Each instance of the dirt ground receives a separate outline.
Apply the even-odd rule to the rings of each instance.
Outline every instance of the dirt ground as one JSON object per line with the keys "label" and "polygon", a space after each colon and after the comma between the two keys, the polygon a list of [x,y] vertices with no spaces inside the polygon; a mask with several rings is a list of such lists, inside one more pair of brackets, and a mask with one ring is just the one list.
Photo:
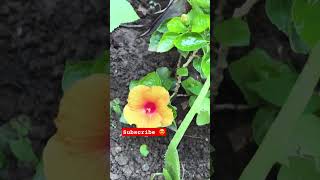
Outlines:
{"label": "dirt ground", "polygon": [[[52,121],[57,113],[59,102],[62,95],[61,82],[64,69],[64,65],[67,60],[88,60],[103,52],[107,47],[108,29],[106,24],[107,10],[107,2],[99,0],[84,0],[74,1],[52,0],[2,0],[0,4],[0,58],[1,62],[0,71],[0,126],[10,120],[10,119],[22,114],[29,116],[32,121],[32,127],[29,136],[37,156],[41,157],[43,149],[49,137],[56,131]],[[35,172],[32,168],[27,165],[22,166],[17,164],[13,157],[8,157],[10,160],[8,172],[0,171],[0,180],[2,175],[8,174],[9,180],[26,180],[31,179]]]}
{"label": "dirt ground", "polygon": [[[214,160],[214,169],[215,173],[213,179],[222,180],[238,180],[240,175],[258,148],[254,141],[252,135],[251,123],[253,119],[256,109],[251,110],[241,111],[224,111],[214,112],[214,132],[211,133],[215,151],[212,157]],[[227,59],[229,63],[245,55],[251,50],[255,48],[260,48],[266,51],[271,56],[277,59],[291,60],[293,64],[299,72],[306,60],[304,55],[294,53],[290,47],[289,41],[286,36],[277,29],[270,21],[266,15],[265,10],[265,0],[261,0],[252,8],[246,18],[251,32],[251,41],[249,47],[235,48],[231,48]],[[229,73],[226,69],[223,74],[224,79],[219,89],[219,94],[216,98],[215,105],[224,104],[244,104],[246,103],[239,89],[231,79]],[[227,0],[224,8],[223,15],[226,19],[231,17],[235,8],[240,6],[246,1],[242,0]],[[269,180],[276,180],[276,176],[279,168],[276,164],[267,178]]]}
{"label": "dirt ground", "polygon": [[[164,53],[160,54],[147,51],[148,47],[149,37],[138,38],[143,31],[142,29],[132,28],[125,28],[121,27],[114,31],[111,35],[110,61],[111,69],[111,100],[115,98],[120,98],[122,107],[126,104],[128,92],[129,82],[140,78],[159,67],[164,66],[174,70],[176,66],[178,58],[177,52],[172,51],[168,53]],[[175,134],[170,129],[167,137],[146,138],[144,137],[121,137],[121,128],[128,126],[119,122],[119,117],[113,114],[111,120],[110,134],[111,138],[111,152],[110,156],[111,162],[111,179],[128,180],[134,180],[149,179],[152,173],[161,172],[164,164],[164,155],[171,138]],[[210,158],[209,142],[210,126],[199,127],[193,122],[186,133],[187,137],[184,137],[178,149],[180,157],[180,161],[183,168],[182,175],[186,180],[201,180],[209,178]],[[149,148],[150,154],[145,158],[140,155],[139,148],[141,144],[147,144]],[[178,106],[178,109],[182,109],[181,105],[186,103],[188,99],[184,97],[175,100],[173,104]],[[178,111],[178,122],[182,120],[186,111]],[[150,22],[152,17],[148,16],[149,19],[143,19],[139,21],[142,23]],[[132,1],[135,8],[138,7],[137,1]],[[140,3],[143,5],[143,1]]]}

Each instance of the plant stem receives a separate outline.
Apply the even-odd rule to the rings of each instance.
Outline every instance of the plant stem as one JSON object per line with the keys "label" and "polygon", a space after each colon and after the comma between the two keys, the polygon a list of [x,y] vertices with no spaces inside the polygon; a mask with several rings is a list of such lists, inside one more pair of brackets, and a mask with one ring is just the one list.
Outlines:
{"label": "plant stem", "polygon": [[203,87],[202,88],[199,95],[196,99],[194,103],[187,114],[182,122],[179,127],[171,141],[168,148],[172,147],[176,149],[180,142],[182,138],[190,124],[196,114],[201,106],[201,104],[206,95],[209,90],[210,86],[210,76],[208,76]]}
{"label": "plant stem", "polygon": [[[177,76],[177,80],[175,88],[173,93],[170,98],[172,99],[173,97],[177,95],[178,92],[181,85],[181,82],[182,76]],[[186,68],[192,61],[195,58],[198,51],[199,50],[195,51],[189,56],[189,57],[186,63],[184,63],[182,67]],[[177,69],[180,68],[181,61],[181,57],[183,56],[180,55],[177,67]]]}
{"label": "plant stem", "polygon": [[281,109],[277,117],[272,125],[269,130],[254,156],[247,167],[245,169],[240,178],[240,180],[259,180],[265,179],[272,166],[277,162],[288,162],[289,148],[290,146],[289,141],[292,131],[304,110],[311,97],[314,92],[314,89],[320,77],[320,41],[312,51],[306,64],[302,72],[298,78],[286,102]]}

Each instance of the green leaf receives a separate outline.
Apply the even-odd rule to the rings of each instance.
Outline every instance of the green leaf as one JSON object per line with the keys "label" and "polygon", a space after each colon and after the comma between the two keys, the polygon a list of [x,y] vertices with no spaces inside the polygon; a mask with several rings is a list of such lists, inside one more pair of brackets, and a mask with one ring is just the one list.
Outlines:
{"label": "green leaf", "polygon": [[168,32],[164,34],[161,39],[159,43],[157,48],[157,52],[161,53],[166,52],[173,48],[174,46],[174,40],[177,38],[178,34],[173,32]]}
{"label": "green leaf", "polygon": [[287,65],[280,62],[274,60],[270,57],[263,51],[259,49],[254,49],[246,56],[237,61],[232,62],[229,67],[229,71],[233,80],[237,85],[240,89],[248,103],[248,104],[253,106],[260,103],[260,97],[249,89],[248,90],[247,84],[250,83],[262,81],[274,77],[278,77],[284,74],[288,74],[293,73]]}
{"label": "green leaf", "polygon": [[267,0],[265,8],[266,8],[266,12],[268,16],[272,23],[278,27],[278,29],[282,31],[287,34],[289,33],[289,31],[291,24],[291,9],[293,1],[294,0]]}
{"label": "green leaf", "polygon": [[40,164],[39,162],[36,168],[36,173],[33,177],[32,180],[46,180],[46,177],[44,173],[44,168],[43,161],[40,161]]}
{"label": "green leaf", "polygon": [[196,33],[195,33],[189,32],[191,33],[185,33],[181,35],[180,35],[175,39],[174,44],[177,48],[183,51],[193,51],[197,50],[201,48],[207,44],[207,42],[200,34]]}
{"label": "green leaf", "polygon": [[183,33],[187,31],[187,28],[181,20],[181,18],[179,17],[175,17],[173,18],[167,23],[167,27],[169,32],[179,33]]}
{"label": "green leaf", "polygon": [[283,165],[282,166],[279,171],[277,179],[280,180],[304,180],[302,179],[311,180],[319,180],[320,178],[320,172],[316,170],[316,165],[314,160],[309,158],[310,159],[299,157],[290,157],[289,160],[290,163],[289,166]]}
{"label": "green leaf", "polygon": [[200,6],[198,7],[210,9],[210,0],[194,0],[194,2],[198,5]]}
{"label": "green leaf", "polygon": [[19,161],[32,163],[36,163],[38,160],[36,156],[33,151],[31,143],[28,139],[24,138],[21,138],[17,140],[13,140],[9,141],[9,145],[12,152]]}
{"label": "green leaf", "polygon": [[200,112],[197,116],[196,120],[196,124],[199,126],[201,126],[205,125],[210,124],[210,115],[208,111],[200,111]]}
{"label": "green leaf", "polygon": [[201,62],[202,64],[202,59],[200,58],[196,58],[194,59],[193,60],[193,67],[197,70],[195,71],[199,72],[202,79],[205,79],[205,76],[203,72],[202,71]]}
{"label": "green leaf", "polygon": [[201,64],[201,69],[203,73],[205,76],[205,77],[210,76],[210,52],[209,54],[205,54],[202,59]]}
{"label": "green leaf", "polygon": [[168,106],[173,112],[173,114],[174,120],[177,116],[177,107],[170,104]]}
{"label": "green leaf", "polygon": [[26,136],[29,132],[31,129],[31,121],[29,117],[25,115],[21,115],[9,121],[10,126],[16,131],[18,135],[22,136]]}
{"label": "green leaf", "polygon": [[[284,103],[288,97],[289,94],[298,76],[289,74],[288,75],[284,75],[279,77],[271,78],[262,81],[250,83],[247,83],[246,87],[252,91],[256,93],[265,100],[272,104],[277,105],[275,106],[281,107]],[[275,90],[276,87],[276,92]]]}
{"label": "green leaf", "polygon": [[182,86],[188,94],[193,94],[198,95],[203,85],[202,83],[198,81],[191,77],[189,77],[185,80],[181,82]]}
{"label": "green leaf", "polygon": [[135,87],[139,85],[139,81],[137,80],[132,80],[131,82],[130,80],[129,86],[129,90],[130,90]]}
{"label": "green leaf", "polygon": [[273,122],[278,112],[278,110],[272,107],[261,107],[256,113],[252,123],[253,137],[256,143],[256,144],[260,145],[266,133],[268,132],[269,128]]}
{"label": "green leaf", "polygon": [[139,19],[139,17],[134,10],[130,3],[126,0],[111,0],[110,3],[110,32],[111,32],[121,24],[135,21]]}
{"label": "green leaf", "polygon": [[123,113],[122,112],[120,119],[119,120],[121,123],[128,124],[127,120],[125,118]]}
{"label": "green leaf", "polygon": [[167,151],[165,155],[165,168],[168,172],[173,180],[179,180],[180,178],[180,166],[179,155],[177,149],[171,146],[169,146]]}
{"label": "green leaf", "polygon": [[320,23],[318,23],[320,18],[320,1],[314,0],[295,0],[293,5],[292,14],[294,23],[298,33],[301,37],[304,42],[306,42],[309,47],[314,47],[316,44],[320,39]]}
{"label": "green leaf", "polygon": [[306,43],[302,41],[301,37],[298,34],[296,30],[294,25],[292,23],[289,29],[289,32],[288,37],[289,37],[290,45],[293,51],[295,51],[297,53],[307,54],[310,50]]}
{"label": "green leaf", "polygon": [[161,86],[162,84],[161,85],[161,80],[159,76],[156,72],[152,72],[148,74],[141,79],[139,81],[139,85],[152,86]]}
{"label": "green leaf", "polygon": [[206,14],[197,13],[195,17],[192,20],[192,32],[200,33],[210,28],[210,16]]}
{"label": "green leaf", "polygon": [[249,45],[250,39],[250,33],[249,29],[248,24],[240,19],[228,19],[216,25],[215,30],[215,35],[217,40],[221,45],[229,47],[230,46],[245,46]]}
{"label": "green leaf", "polygon": [[[296,74],[284,74],[279,77],[271,78],[257,82],[251,83],[247,83],[246,87],[257,94],[258,96],[262,98],[266,101],[278,107],[280,107],[285,103],[294,84],[296,82],[297,76]],[[305,109],[305,112],[310,112],[312,113],[317,111],[320,110],[320,98],[318,95],[314,94]],[[274,91],[274,90],[276,86],[276,91]]]}
{"label": "green leaf", "polygon": [[157,31],[155,31],[152,35],[150,39],[148,50],[148,51],[155,52],[157,51],[158,45],[163,35],[163,34]]}
{"label": "green leaf", "polygon": [[177,71],[177,75],[180,76],[188,76],[188,69],[184,67],[180,68],[178,68]]}
{"label": "green leaf", "polygon": [[167,67],[159,67],[161,68],[157,68],[156,72],[159,76],[161,80],[162,86],[168,90],[170,90],[173,86],[175,82],[175,79],[174,78],[170,77],[172,73],[171,72]]}
{"label": "green leaf", "polygon": [[142,144],[140,147],[140,153],[143,157],[147,157],[149,153],[148,146],[146,144]]}
{"label": "green leaf", "polygon": [[122,113],[121,107],[120,104],[120,99],[118,98],[114,99],[110,102],[111,111],[112,109],[117,115],[121,115]]}

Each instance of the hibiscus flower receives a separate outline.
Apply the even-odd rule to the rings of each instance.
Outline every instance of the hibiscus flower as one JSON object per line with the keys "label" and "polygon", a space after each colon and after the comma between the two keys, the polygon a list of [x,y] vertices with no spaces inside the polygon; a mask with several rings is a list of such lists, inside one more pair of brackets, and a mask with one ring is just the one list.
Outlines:
{"label": "hibiscus flower", "polygon": [[129,124],[135,124],[137,128],[153,128],[170,126],[174,118],[172,110],[167,106],[170,102],[170,98],[169,93],[166,89],[160,86],[154,86],[150,87],[142,85],[138,85],[131,90],[128,97],[128,102],[124,109],[124,117]]}
{"label": "hibiscus flower", "polygon": [[109,142],[109,134],[108,130],[109,122],[109,116],[106,115],[109,108],[108,98],[109,94],[107,84],[107,78],[105,74],[95,74],[74,83],[72,87],[65,91],[64,95],[60,103],[58,114],[54,122],[55,122],[57,129],[56,133],[48,142],[45,148],[43,157],[44,165],[44,170],[47,180],[104,180],[109,179],[109,174],[107,170],[107,158]]}

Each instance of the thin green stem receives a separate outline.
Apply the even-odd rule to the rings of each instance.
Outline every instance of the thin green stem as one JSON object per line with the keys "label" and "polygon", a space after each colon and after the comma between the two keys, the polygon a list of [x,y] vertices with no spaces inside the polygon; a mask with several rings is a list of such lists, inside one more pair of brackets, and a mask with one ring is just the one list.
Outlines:
{"label": "thin green stem", "polygon": [[192,120],[196,114],[199,110],[204,99],[206,95],[209,90],[210,86],[210,77],[209,75],[201,90],[199,95],[196,99],[194,103],[189,111],[180,125],[174,136],[169,145],[168,150],[172,145],[172,147],[177,148],[181,140],[189,126]]}

